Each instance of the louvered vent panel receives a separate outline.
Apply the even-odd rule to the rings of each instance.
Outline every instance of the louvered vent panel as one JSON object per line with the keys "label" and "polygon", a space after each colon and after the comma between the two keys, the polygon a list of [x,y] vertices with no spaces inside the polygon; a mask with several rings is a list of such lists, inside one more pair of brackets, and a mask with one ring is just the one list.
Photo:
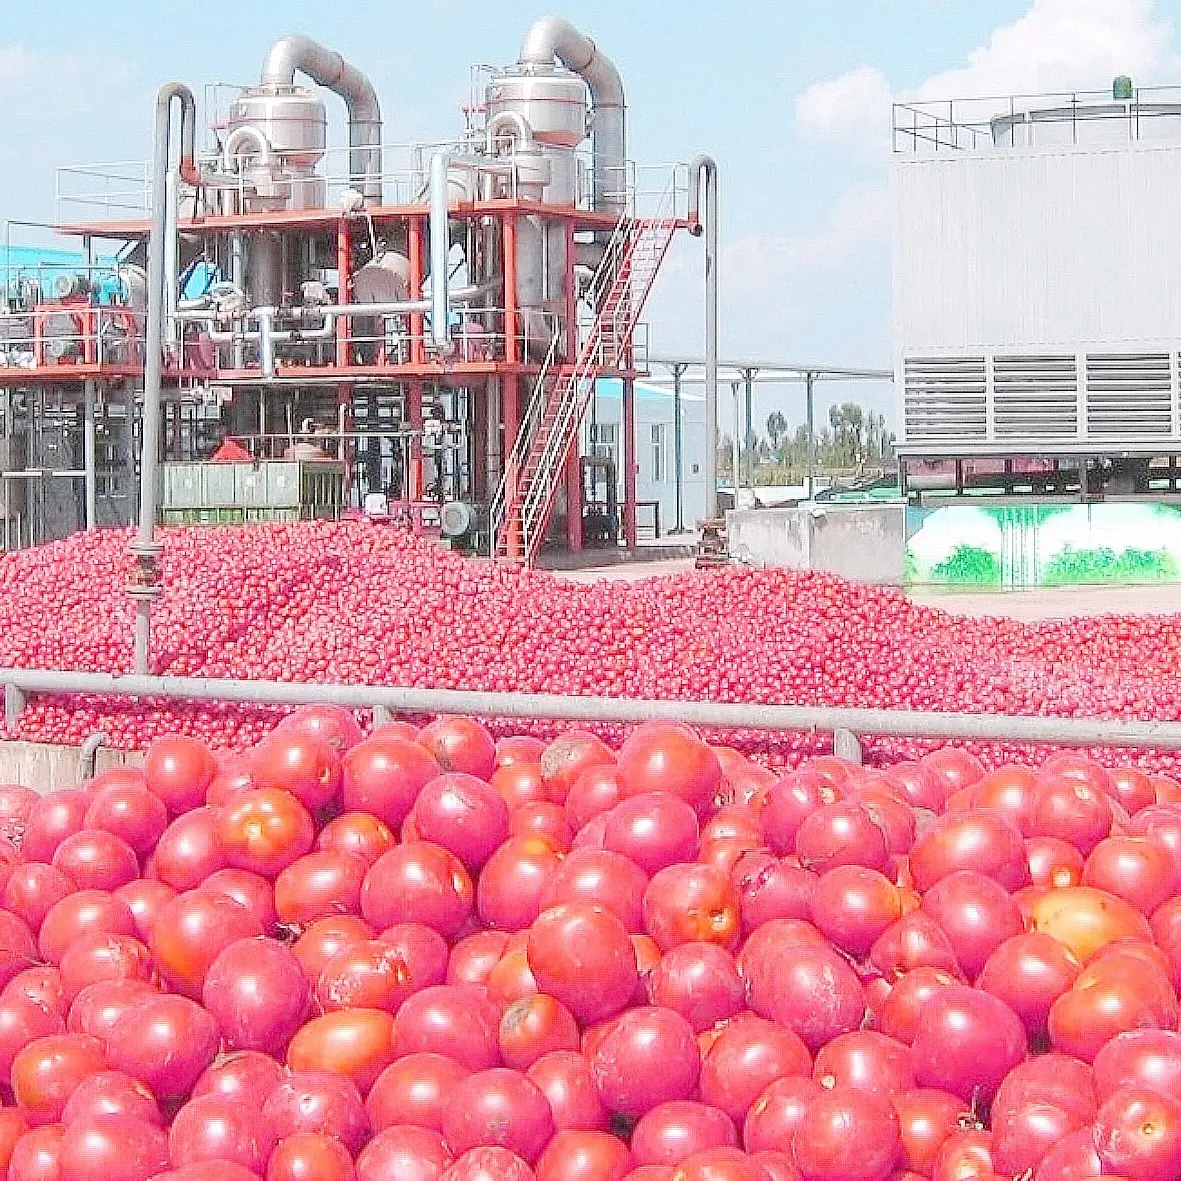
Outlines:
{"label": "louvered vent panel", "polygon": [[904,437],[909,441],[985,439],[987,434],[987,394],[985,357],[907,359],[904,363]]}
{"label": "louvered vent panel", "polygon": [[1076,357],[1069,355],[1045,355],[1041,356],[995,356],[993,362],[994,431],[997,438],[1020,439],[1072,438],[1078,434],[1078,390]]}
{"label": "louvered vent panel", "polygon": [[1172,422],[1170,358],[1168,354],[1092,354],[1087,357],[1087,424],[1090,435],[1097,438],[1138,440],[1170,437]]}

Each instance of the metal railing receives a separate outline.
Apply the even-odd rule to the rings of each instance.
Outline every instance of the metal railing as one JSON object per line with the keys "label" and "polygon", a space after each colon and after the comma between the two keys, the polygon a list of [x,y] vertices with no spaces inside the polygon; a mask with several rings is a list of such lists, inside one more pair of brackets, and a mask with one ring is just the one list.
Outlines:
{"label": "metal railing", "polygon": [[954,741],[1000,741],[1052,746],[1090,746],[1159,751],[1181,751],[1181,723],[1117,719],[1087,719],[913,711],[524,694],[355,685],[116,675],[52,670],[2,668],[0,674],[5,696],[5,721],[10,735],[17,733],[20,716],[32,694],[242,703],[257,706],[339,705],[346,708],[377,711],[383,721],[392,713],[425,714],[466,714],[494,718],[629,724],[657,719],[676,721],[708,729],[842,735],[845,752],[855,755],[855,736],[899,737]]}
{"label": "metal railing", "polygon": [[1123,141],[1156,140],[1165,135],[1172,142],[1181,142],[1181,86],[1136,88],[1129,99],[1114,99],[1111,91],[1080,91],[893,103],[892,144],[895,153],[927,154],[1027,146],[1037,133],[1055,144],[1076,144],[1114,130]]}

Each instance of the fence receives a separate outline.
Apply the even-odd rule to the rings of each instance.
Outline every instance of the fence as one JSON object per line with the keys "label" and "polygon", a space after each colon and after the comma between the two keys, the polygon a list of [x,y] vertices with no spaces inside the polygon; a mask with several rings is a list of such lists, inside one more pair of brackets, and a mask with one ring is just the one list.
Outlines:
{"label": "fence", "polygon": [[1181,750],[1181,723],[1115,719],[1085,719],[846,708],[589,697],[353,685],[156,677],[9,668],[0,669],[0,682],[5,688],[5,717],[9,732],[14,732],[29,694],[75,694],[88,696],[234,702],[256,705],[290,705],[333,704],[348,708],[373,710],[376,721],[382,722],[395,712],[419,714],[464,714],[500,718],[549,719],[578,722],[635,723],[651,720],[676,721],[709,729],[834,734],[837,753],[860,762],[860,736],[885,736],[962,741],[1007,741],[1054,746],[1102,746],[1151,750]]}

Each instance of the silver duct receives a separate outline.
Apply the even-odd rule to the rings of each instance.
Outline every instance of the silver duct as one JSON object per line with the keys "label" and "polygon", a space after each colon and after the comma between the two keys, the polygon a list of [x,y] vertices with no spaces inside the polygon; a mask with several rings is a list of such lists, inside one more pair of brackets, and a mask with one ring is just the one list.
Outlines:
{"label": "silver duct", "polygon": [[626,211],[626,109],[622,80],[616,68],[591,40],[562,18],[550,16],[536,20],[526,33],[519,55],[519,66],[552,66],[555,58],[585,81],[590,92],[592,108],[591,128],[593,164],[594,209],[622,213]]}
{"label": "silver duct", "polygon": [[302,35],[288,35],[275,42],[269,51],[260,82],[265,86],[292,87],[297,72],[303,72],[315,82],[340,95],[345,102],[349,117],[350,171],[351,181],[361,192],[367,204],[380,205],[382,200],[382,117],[376,92],[369,79],[337,53]]}

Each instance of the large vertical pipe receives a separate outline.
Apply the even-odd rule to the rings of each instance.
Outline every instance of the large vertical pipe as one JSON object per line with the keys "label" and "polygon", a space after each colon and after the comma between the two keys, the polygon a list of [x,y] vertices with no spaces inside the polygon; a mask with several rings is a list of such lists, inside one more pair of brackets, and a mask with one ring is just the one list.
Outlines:
{"label": "large vertical pipe", "polygon": [[755,440],[753,428],[753,380],[755,371],[747,368],[744,372],[744,381],[745,385],[744,394],[744,443],[747,461],[746,476],[748,487],[754,487],[755,449]]}
{"label": "large vertical pipe", "polygon": [[504,281],[504,323],[505,345],[504,354],[506,363],[513,364],[518,360],[517,324],[516,245],[517,220],[511,215],[504,215],[502,221],[502,246]]}
{"label": "large vertical pipe", "polygon": [[167,260],[168,192],[173,100],[179,101],[181,107],[179,172],[182,179],[191,184],[200,183],[195,163],[195,103],[191,91],[181,83],[168,83],[159,90],[156,104],[152,196],[152,218],[148,254],[148,308],[145,350],[144,397],[141,437],[139,523],[137,535],[131,547],[138,564],[134,647],[135,673],[145,676],[148,672],[151,600],[157,589],[155,561],[160,549],[154,540],[156,511],[161,411],[160,402],[166,301],[165,280]]}
{"label": "large vertical pipe", "polygon": [[624,489],[623,522],[625,542],[628,551],[636,548],[636,473],[637,463],[635,417],[634,379],[628,376],[623,379],[622,402],[623,447],[624,457]]}
{"label": "large vertical pipe", "polygon": [[430,161],[429,197],[431,276],[431,300],[432,340],[436,347],[442,347],[449,342],[449,326],[448,279],[450,236],[448,213],[448,155],[444,152],[435,152]]}
{"label": "large vertical pipe", "polygon": [[741,443],[741,416],[740,383],[737,379],[731,382],[734,405],[734,411],[732,449],[732,462],[734,501],[734,508],[738,509],[738,490],[740,485]]}
{"label": "large vertical pipe", "polygon": [[[704,518],[710,520],[718,516],[717,486],[718,414],[717,384],[718,320],[717,258],[718,254],[718,183],[716,162],[708,155],[698,155],[690,166],[688,198],[688,216],[693,234],[698,237],[705,231],[705,343],[704,385],[706,430],[704,463],[705,493]],[[705,221],[703,226],[698,215],[703,189]]]}
{"label": "large vertical pipe", "polygon": [[165,339],[170,346],[177,340],[175,312],[179,295],[179,238],[177,230],[179,211],[178,175],[169,169],[166,175],[165,189],[166,209],[165,217],[164,294],[164,329]]}
{"label": "large vertical pipe", "polygon": [[96,527],[97,480],[96,475],[96,380],[87,378],[84,385],[83,461],[85,493],[85,529],[92,532]]}
{"label": "large vertical pipe", "polygon": [[816,456],[815,443],[814,414],[815,410],[814,397],[815,374],[809,371],[806,375],[806,490],[807,497],[810,501],[814,495],[814,485]]}
{"label": "large vertical pipe", "polygon": [[[342,217],[337,226],[337,256],[338,288],[337,301],[340,306],[350,302],[351,262],[351,225],[347,217]],[[349,316],[341,316],[337,318],[336,365],[341,368],[347,367],[349,360]],[[420,298],[420,292],[415,291],[414,299]]]}
{"label": "large vertical pipe", "polygon": [[674,436],[675,513],[675,525],[673,532],[678,535],[684,532],[683,511],[683,454],[682,423],[682,377],[687,368],[686,364],[679,362],[673,364]]}

